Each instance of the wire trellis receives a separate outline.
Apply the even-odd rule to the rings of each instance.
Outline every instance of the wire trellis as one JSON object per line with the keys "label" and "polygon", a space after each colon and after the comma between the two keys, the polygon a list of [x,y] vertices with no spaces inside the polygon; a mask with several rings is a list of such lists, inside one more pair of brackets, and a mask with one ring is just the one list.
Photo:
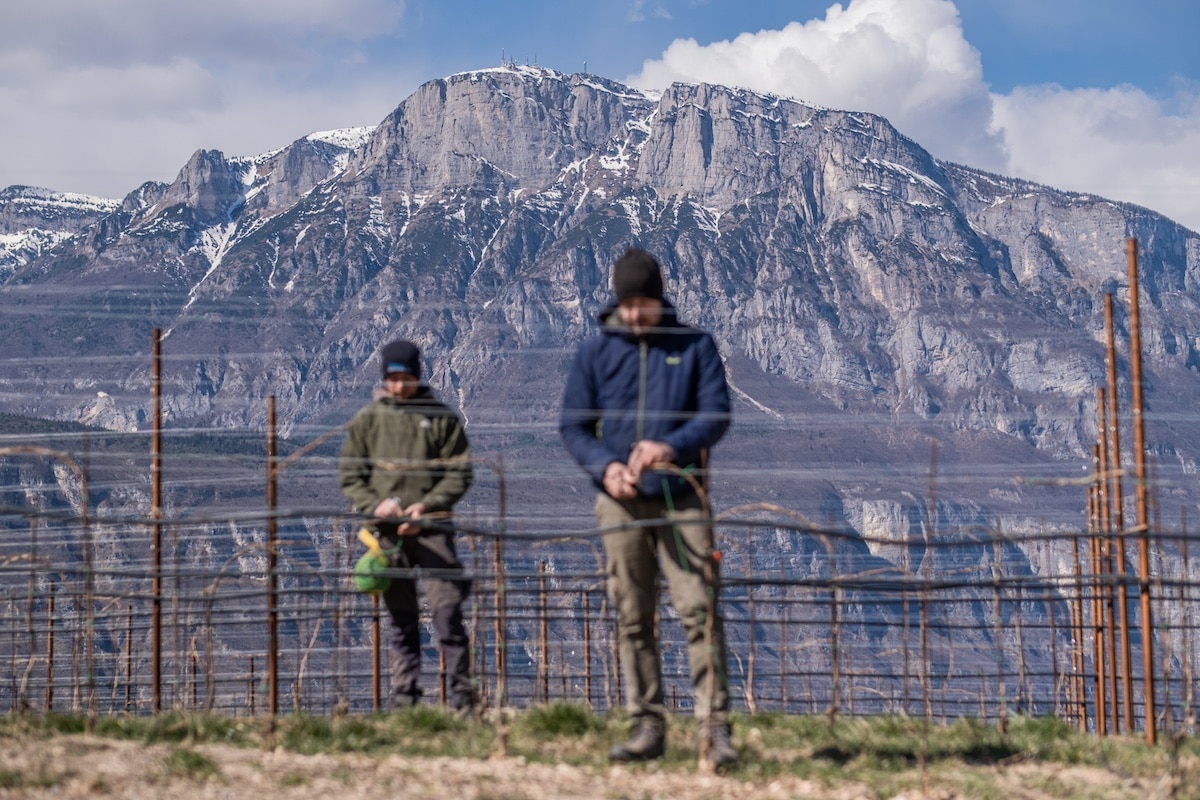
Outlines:
{"label": "wire trellis", "polygon": [[[274,590],[267,569],[266,514],[235,514],[228,518],[136,520],[35,513],[23,510],[24,526],[8,525],[0,561],[0,660],[9,676],[0,687],[0,707],[15,713],[154,714],[152,676],[159,675],[160,707],[256,716],[271,712],[268,664],[274,654],[280,713],[333,714],[380,709],[387,659],[380,656],[381,607],[353,589],[357,520],[341,512],[279,513]],[[1132,668],[1139,687],[1138,660],[1127,663],[1092,645],[1094,637],[1109,632],[1105,618],[1123,574],[1092,573],[1085,562],[1063,575],[1036,575],[1008,552],[1017,543],[997,532],[939,530],[938,536],[899,544],[924,550],[919,567],[906,571],[873,556],[862,536],[849,531],[818,528],[780,506],[760,504],[718,512],[714,523],[720,556],[720,593],[730,653],[730,685],[736,711],[840,715],[908,714],[944,721],[968,717],[1001,723],[1012,714],[1057,716],[1094,732],[1123,732],[1114,710],[1123,700],[1100,679]],[[623,693],[613,610],[607,598],[599,529],[547,536],[506,532],[513,526],[475,520],[458,532],[461,555],[475,586],[467,611],[479,697],[485,705],[519,707],[566,699],[604,712],[621,706]],[[1196,584],[1185,535],[1158,531],[1155,640],[1160,692],[1153,714],[1164,728],[1194,730],[1195,621],[1186,609],[1194,603]],[[668,705],[682,714],[692,709],[686,641],[674,610],[665,600],[659,618]],[[446,702],[445,680],[427,616],[422,682],[428,703]],[[153,525],[161,525],[167,541],[158,586],[145,562],[107,557],[116,552],[149,552]],[[1085,551],[1095,537],[1081,531],[1027,537],[1021,544]],[[151,613],[156,602],[162,611],[160,663],[153,663]],[[1136,690],[1131,701],[1133,718],[1144,722],[1147,708]],[[274,642],[266,622],[272,594],[278,621]]]}

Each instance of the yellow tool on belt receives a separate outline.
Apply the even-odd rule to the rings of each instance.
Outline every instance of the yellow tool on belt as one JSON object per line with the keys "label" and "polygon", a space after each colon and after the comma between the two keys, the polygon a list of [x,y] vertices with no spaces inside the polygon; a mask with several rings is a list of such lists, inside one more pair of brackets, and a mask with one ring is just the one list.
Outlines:
{"label": "yellow tool on belt", "polygon": [[365,527],[360,529],[358,536],[359,540],[367,547],[367,552],[359,559],[354,568],[353,577],[356,588],[362,592],[370,594],[381,594],[389,587],[391,579],[385,574],[392,564],[380,545],[378,539]]}

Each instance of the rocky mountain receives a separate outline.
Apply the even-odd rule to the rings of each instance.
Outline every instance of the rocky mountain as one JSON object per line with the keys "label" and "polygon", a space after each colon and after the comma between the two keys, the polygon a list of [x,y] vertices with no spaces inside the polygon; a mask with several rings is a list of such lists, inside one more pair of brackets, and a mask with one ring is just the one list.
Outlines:
{"label": "rocky mountain", "polygon": [[[1069,551],[1022,535],[1083,528],[1096,422],[1096,388],[1105,382],[1104,295],[1114,294],[1123,413],[1129,409],[1126,237],[1139,240],[1148,447],[1155,458],[1158,506],[1170,514],[1195,502],[1200,429],[1186,398],[1200,394],[1200,236],[1149,210],[937,161],[880,117],[713,85],[675,85],[657,95],[594,76],[507,65],[429,81],[374,128],[316,134],[255,158],[199,150],[170,185],[147,183],[116,204],[12,186],[0,198],[0,413],[92,425],[133,436],[149,427],[152,330],[163,330],[163,409],[167,430],[220,439],[265,429],[268,395],[276,398],[279,431],[296,446],[330,436],[371,393],[380,343],[403,336],[423,345],[434,390],[465,413],[477,455],[504,465],[508,512],[527,533],[588,527],[588,486],[558,443],[554,422],[565,369],[578,340],[595,330],[613,258],[635,243],[658,254],[667,273],[667,290],[684,319],[715,333],[737,401],[733,431],[716,451],[717,509],[766,500],[847,533],[832,550],[778,530],[748,568],[785,574],[828,573],[835,552],[842,572],[947,574],[965,564],[987,571],[994,558],[1016,574],[1054,576],[1070,572]],[[193,473],[166,500],[175,509],[253,502],[259,479],[230,476],[235,457],[198,458],[196,439],[171,469],[214,475],[217,495],[200,493]],[[281,502],[343,508],[330,472],[312,468],[285,485]],[[898,619],[894,600],[850,587],[846,622],[872,641],[871,620]],[[97,489],[98,502],[114,512],[145,503],[143,465]],[[485,519],[496,507],[498,478],[485,470],[467,505]],[[917,546],[931,534],[955,539],[957,549]],[[982,605],[959,610],[985,630],[989,613]],[[217,560],[224,549],[196,539],[188,546]],[[317,554],[330,534],[318,524],[310,531]]]}
{"label": "rocky mountain", "polygon": [[[1149,398],[1184,396],[1197,386],[1199,236],[1148,210],[939,162],[879,117],[710,85],[677,85],[657,96],[603,79],[526,67],[505,67],[456,75],[425,84],[374,129],[311,136],[255,159],[198,151],[171,185],[145,184],[115,207],[96,204],[94,213],[37,212],[11,188],[0,213],[7,232],[27,223],[58,238],[40,251],[4,246],[6,264],[0,411],[134,430],[148,424],[150,330],[162,327],[168,367],[164,407],[168,426],[262,428],[267,394],[277,396],[281,429],[300,438],[343,421],[374,381],[376,346],[391,336],[408,336],[426,347],[433,386],[506,449],[520,432],[534,449],[553,445],[552,419],[571,345],[594,328],[612,258],[635,242],[661,255],[669,291],[685,318],[715,332],[741,405],[725,463],[765,452],[780,471],[760,470],[745,482],[745,496],[850,501],[845,517],[859,526],[879,516],[863,499],[884,484],[893,500],[927,481],[930,441],[938,440],[945,471],[973,476],[960,496],[986,515],[1018,509],[1024,523],[1061,515],[1081,523],[1081,492],[1060,508],[1030,506],[1014,475],[1084,470],[1096,435],[1094,393],[1104,376],[1103,293],[1117,294],[1118,340],[1126,341],[1125,238],[1140,240]],[[1200,453],[1200,429],[1176,416],[1151,433],[1155,451],[1190,472]]]}
{"label": "rocky mountain", "polygon": [[26,186],[11,186],[0,191],[0,280],[8,277],[17,269],[60,243],[112,213],[121,205],[116,201],[76,194],[58,193]]}

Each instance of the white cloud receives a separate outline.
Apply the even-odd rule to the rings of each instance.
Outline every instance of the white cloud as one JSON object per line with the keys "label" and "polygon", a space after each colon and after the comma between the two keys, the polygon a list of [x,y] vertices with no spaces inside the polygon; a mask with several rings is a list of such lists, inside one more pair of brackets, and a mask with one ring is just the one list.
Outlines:
{"label": "white cloud", "polygon": [[1200,91],[1184,91],[1171,107],[1134,87],[1070,90],[1052,86],[1018,87],[1009,96],[995,96],[995,125],[1007,144],[1009,155],[1008,173],[1064,189],[1086,192],[1142,205],[1159,212],[1198,232],[1200,227]]}
{"label": "white cloud", "polygon": [[692,39],[674,41],[659,59],[644,62],[641,73],[627,79],[636,86],[661,89],[674,81],[730,84],[781,95],[828,107],[871,111],[887,117],[898,129],[944,159],[969,162],[993,170],[1003,165],[1001,144],[989,131],[991,105],[978,52],[964,40],[956,7],[948,0],[854,0],[845,8],[838,4],[830,7],[825,18],[804,23],[792,22],[781,30],[742,34],[733,40],[701,45]]}
{"label": "white cloud", "polygon": [[[0,107],[5,109],[0,152],[19,155],[0,160],[0,186],[28,182],[65,190],[119,197],[145,180],[170,180],[196,148],[216,148],[230,155],[253,155],[316,130],[376,123],[428,76],[418,58],[404,75],[395,66],[370,74],[371,47],[404,34],[405,0],[170,0],[53,0],[0,3]],[[1175,99],[1154,98],[1133,87],[1069,90],[1054,86],[1019,87],[1005,96],[989,92],[978,51],[966,41],[955,4],[949,0],[854,0],[829,7],[825,17],[709,44],[679,39],[627,82],[656,89],[677,80],[738,85],[831,107],[877,112],[938,157],[1071,190],[1139,203],[1200,231],[1200,86],[1181,86]],[[662,0],[630,0],[626,11],[645,20],[666,12]]]}
{"label": "white cloud", "polygon": [[55,63],[30,54],[16,64],[18,59],[0,56],[0,72],[11,74],[23,71],[27,77],[23,82],[0,80],[0,97],[4,97],[4,105],[17,115],[28,109],[36,109],[39,113],[72,112],[82,125],[99,117],[158,117],[175,118],[219,108],[223,104],[221,83],[210,70],[192,59],[182,58],[156,63],[138,63],[120,67],[101,64],[71,64]]}
{"label": "white cloud", "polygon": [[[5,107],[5,131],[0,134],[0,150],[21,155],[0,164],[0,185],[33,184],[53,189],[120,198],[147,180],[171,182],[196,149],[219,149],[229,156],[247,156],[266,152],[314,131],[378,123],[397,103],[394,89],[375,82],[359,82],[351,87],[317,87],[284,91],[275,86],[248,83],[211,85],[202,75],[196,89],[210,94],[203,99],[172,100],[168,86],[181,87],[190,80],[187,74],[164,79],[156,91],[165,98],[162,103],[139,105],[137,112],[121,115],[120,106],[139,102],[137,98],[104,96],[95,106],[83,100],[30,106],[14,104],[0,88],[0,107]],[[143,90],[150,90],[157,76],[150,74],[135,84]]]}
{"label": "white cloud", "polygon": [[704,45],[691,39],[674,41],[658,59],[645,61],[640,73],[626,79],[635,86],[662,89],[674,81],[728,84],[790,97],[828,107],[868,111],[882,115],[937,157],[1054,186],[1144,205],[1198,231],[1200,224],[1200,92],[1186,86],[1170,107],[1132,87],[1074,90],[1051,86],[1018,88],[1008,95],[991,94],[985,81],[979,53],[965,40],[956,6],[949,0],[853,0],[845,7],[836,3],[827,10],[826,17]]}
{"label": "white cloud", "polygon": [[0,184],[33,183],[55,189],[119,197],[147,180],[171,180],[196,148],[216,148],[230,155],[254,155],[316,130],[378,122],[402,97],[396,87],[406,77],[394,74],[346,80],[339,70],[359,60],[359,48],[402,25],[405,3],[398,0],[212,0],[203,3],[150,0],[59,0],[41,3],[0,4],[0,107],[5,108],[5,124],[0,131],[0,151],[22,155],[0,164]]}
{"label": "white cloud", "polygon": [[[627,14],[627,19],[632,22],[644,22],[647,18],[647,4],[646,0],[634,0]],[[663,20],[670,20],[673,18],[670,12],[665,7],[660,4],[655,3],[650,7],[649,14],[652,18]]]}

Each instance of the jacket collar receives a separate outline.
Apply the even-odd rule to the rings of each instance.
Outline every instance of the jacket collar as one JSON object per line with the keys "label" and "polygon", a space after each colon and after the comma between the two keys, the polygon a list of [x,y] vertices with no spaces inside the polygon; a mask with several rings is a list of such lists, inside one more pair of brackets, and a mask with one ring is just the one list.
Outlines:
{"label": "jacket collar", "polygon": [[598,314],[601,332],[605,334],[620,336],[629,339],[636,339],[640,338],[651,339],[681,327],[675,307],[668,300],[664,299],[662,318],[658,327],[645,337],[636,337],[627,325],[622,321],[618,312],[618,305],[614,300]]}
{"label": "jacket collar", "polygon": [[377,388],[375,392],[374,399],[387,405],[399,407],[412,406],[426,406],[439,404],[439,402],[429,387],[423,384],[419,386],[417,393],[413,397],[406,399],[397,398],[388,393],[385,389]]}

